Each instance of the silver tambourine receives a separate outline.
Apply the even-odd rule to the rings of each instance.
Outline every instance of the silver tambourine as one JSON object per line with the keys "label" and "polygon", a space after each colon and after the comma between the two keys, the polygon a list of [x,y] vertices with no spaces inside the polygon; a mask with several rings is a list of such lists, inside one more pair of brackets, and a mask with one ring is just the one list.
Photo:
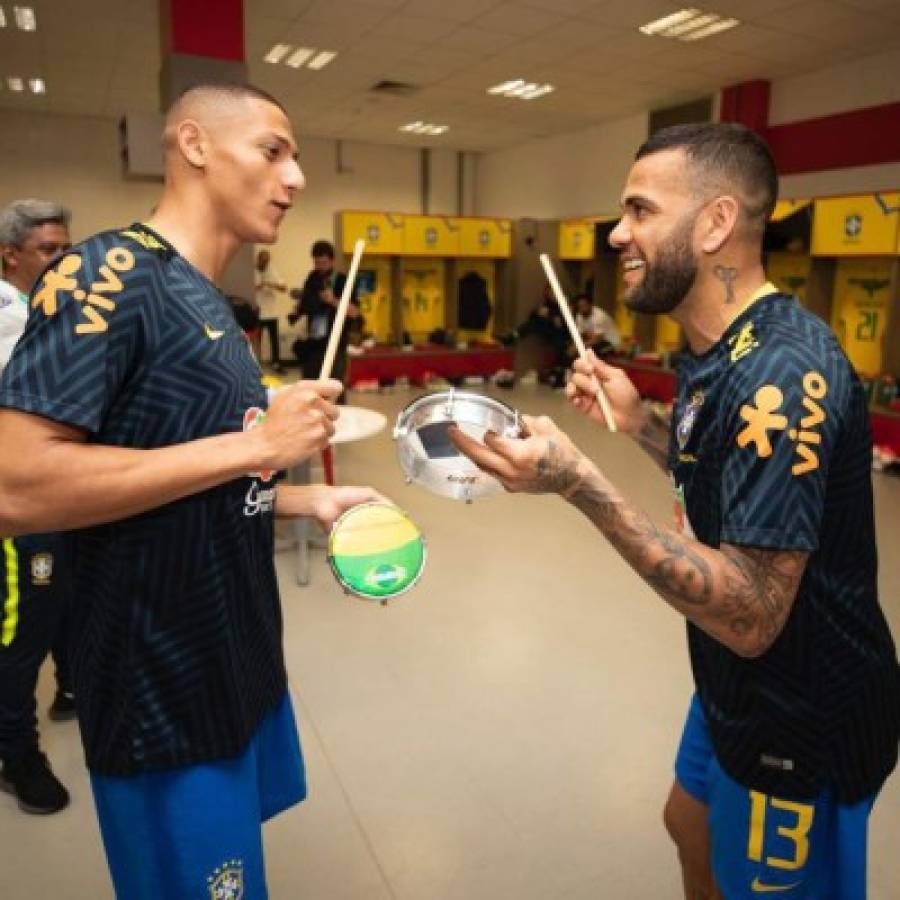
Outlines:
{"label": "silver tambourine", "polygon": [[492,398],[468,392],[451,390],[422,396],[412,402],[399,414],[393,435],[397,445],[400,465],[408,483],[414,482],[441,496],[468,501],[502,490],[499,482],[484,472],[456,449],[447,432],[449,424],[456,424],[464,433],[481,442],[486,432],[491,431],[504,438],[520,438],[524,431],[519,413],[505,404]]}

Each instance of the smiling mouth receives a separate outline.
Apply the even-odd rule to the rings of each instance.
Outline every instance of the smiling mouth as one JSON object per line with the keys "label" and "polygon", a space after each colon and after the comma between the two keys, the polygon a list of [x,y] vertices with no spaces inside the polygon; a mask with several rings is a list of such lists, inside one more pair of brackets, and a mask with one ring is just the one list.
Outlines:
{"label": "smiling mouth", "polygon": [[641,269],[645,267],[645,263],[642,259],[630,258],[622,261],[623,272],[632,272]]}

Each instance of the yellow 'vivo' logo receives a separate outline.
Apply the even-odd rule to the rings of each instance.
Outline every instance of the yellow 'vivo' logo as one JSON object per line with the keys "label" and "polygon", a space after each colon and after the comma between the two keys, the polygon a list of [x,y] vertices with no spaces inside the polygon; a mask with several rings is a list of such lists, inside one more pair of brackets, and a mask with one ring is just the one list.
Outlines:
{"label": "yellow 'vivo' logo", "polygon": [[747,424],[737,436],[737,443],[740,448],[753,444],[759,457],[765,459],[772,455],[773,450],[769,433],[787,431],[788,436],[795,444],[797,459],[791,469],[795,477],[818,469],[819,463],[817,449],[821,444],[821,435],[817,429],[826,419],[826,413],[819,403],[827,395],[828,385],[821,373],[809,372],[803,378],[804,395],[802,403],[806,413],[799,421],[799,427],[788,427],[788,418],[778,412],[784,400],[783,392],[776,385],[765,385],[757,390],[754,399],[754,405],[746,404],[740,408],[740,416]]}
{"label": "yellow 'vivo' logo", "polygon": [[55,315],[58,309],[60,292],[69,294],[82,305],[82,314],[88,320],[75,325],[75,334],[88,334],[104,332],[108,327],[108,322],[101,312],[112,313],[116,308],[116,303],[110,298],[122,291],[124,286],[119,274],[129,271],[136,265],[134,255],[125,247],[113,247],[106,253],[105,260],[99,271],[101,277],[86,290],[78,286],[78,279],[74,276],[81,270],[82,262],[80,255],[72,254],[63,257],[55,268],[47,271],[32,301],[33,309],[41,308],[47,317]]}

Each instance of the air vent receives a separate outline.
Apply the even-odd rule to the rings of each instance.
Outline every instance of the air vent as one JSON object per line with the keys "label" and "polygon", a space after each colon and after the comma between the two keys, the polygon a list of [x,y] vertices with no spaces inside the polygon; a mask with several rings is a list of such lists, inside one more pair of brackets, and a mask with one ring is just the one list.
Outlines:
{"label": "air vent", "polygon": [[370,89],[370,92],[378,95],[386,96],[407,97],[417,92],[421,89],[418,85],[390,80],[382,80],[373,85]]}

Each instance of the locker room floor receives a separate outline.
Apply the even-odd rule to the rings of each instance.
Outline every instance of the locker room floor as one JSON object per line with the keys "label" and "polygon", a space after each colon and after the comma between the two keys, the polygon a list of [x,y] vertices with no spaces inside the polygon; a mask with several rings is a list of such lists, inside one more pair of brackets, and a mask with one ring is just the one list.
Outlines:
{"label": "locker room floor", "polygon": [[[375,438],[337,448],[337,476],[342,483],[372,483],[409,511],[427,536],[429,559],[423,579],[413,592],[384,608],[344,597],[329,570],[322,550],[314,551],[309,587],[294,584],[292,551],[279,552],[287,660],[307,761],[311,798],[265,827],[270,893],[273,900],[489,900],[677,900],[682,897],[677,862],[661,823],[661,808],[671,781],[671,764],[691,690],[683,622],[638,579],[587,521],[556,498],[495,496],[466,507],[403,484],[389,432],[397,413],[417,392],[350,395],[350,403],[381,410],[389,427]],[[53,686],[47,665],[38,688],[43,746],[73,798],[70,808],[49,818],[24,815],[9,795],[0,795],[0,868],[6,900],[105,900],[112,896],[75,724],[47,721]],[[663,522],[672,509],[666,480],[628,439],[605,434],[567,408],[562,395],[542,386],[496,394],[524,411],[552,415],[628,495]],[[870,898],[886,900],[900,896],[895,836],[900,832],[900,777],[895,772],[876,805],[870,828]],[[896,638],[900,635],[900,480],[874,475],[881,567],[881,595]]]}

